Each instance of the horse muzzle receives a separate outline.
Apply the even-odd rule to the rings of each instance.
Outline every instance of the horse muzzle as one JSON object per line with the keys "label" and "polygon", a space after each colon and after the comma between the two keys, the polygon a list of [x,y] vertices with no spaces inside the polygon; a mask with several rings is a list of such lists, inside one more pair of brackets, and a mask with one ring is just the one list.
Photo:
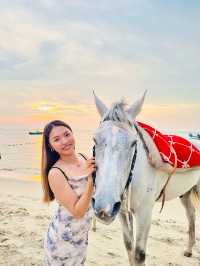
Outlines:
{"label": "horse muzzle", "polygon": [[96,202],[94,198],[92,198],[92,204],[94,211],[94,213],[98,220],[100,220],[102,223],[109,224],[114,220],[117,215],[119,211],[121,206],[121,202],[116,202],[113,204],[102,205],[97,202]]}

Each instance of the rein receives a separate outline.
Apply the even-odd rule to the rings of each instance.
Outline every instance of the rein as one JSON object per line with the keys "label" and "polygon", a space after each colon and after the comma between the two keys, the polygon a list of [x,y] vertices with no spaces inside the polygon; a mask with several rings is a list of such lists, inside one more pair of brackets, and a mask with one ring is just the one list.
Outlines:
{"label": "rein", "polygon": [[[171,172],[168,177],[166,182],[158,196],[156,200],[157,202],[162,196],[162,203],[160,212],[161,212],[164,206],[165,200],[165,191],[168,184],[172,176],[176,170],[177,166],[177,157],[175,152],[172,146],[171,147],[170,146],[171,150],[174,153],[175,157],[175,164]],[[137,142],[135,145],[135,151],[132,159],[130,171],[127,181],[125,186],[124,191],[121,196],[122,201],[123,200],[126,192],[129,190],[129,187],[133,177],[133,170],[134,168],[137,155]],[[149,149],[146,143],[142,134],[139,129],[137,124],[134,124],[134,126],[143,144],[143,146],[148,158],[150,157],[148,157],[150,153]],[[95,187],[96,185],[95,186],[96,175],[96,171],[92,173],[93,183]],[[95,144],[93,147],[93,157],[95,157]]]}
{"label": "rein", "polygon": [[[95,185],[96,175],[96,171],[95,170],[92,174],[92,176],[94,187]],[[95,144],[93,147],[93,156],[95,159]]]}
{"label": "rein", "polygon": [[175,163],[173,168],[171,172],[168,177],[166,182],[157,199],[155,200],[157,201],[162,197],[160,196],[164,196],[162,198],[162,205],[160,210],[160,214],[164,206],[165,200],[165,191],[168,184],[172,176],[175,172],[177,168],[177,155],[173,147],[172,146],[171,144],[170,148],[172,153],[174,153],[175,159]]}
{"label": "rein", "polygon": [[135,166],[135,162],[137,157],[137,142],[135,145],[135,150],[132,161],[130,171],[129,176],[127,180],[126,186],[125,187],[123,195],[122,193],[122,199],[123,197],[125,192],[128,191],[129,186],[132,180],[134,167]]}

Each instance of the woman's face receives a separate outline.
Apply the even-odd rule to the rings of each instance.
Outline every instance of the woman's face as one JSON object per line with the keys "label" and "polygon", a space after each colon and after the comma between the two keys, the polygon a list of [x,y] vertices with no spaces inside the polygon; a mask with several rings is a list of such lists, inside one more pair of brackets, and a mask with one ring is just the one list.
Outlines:
{"label": "woman's face", "polygon": [[73,134],[67,127],[61,126],[55,126],[51,131],[49,137],[49,141],[51,148],[52,148],[58,153],[61,155],[62,154],[68,155],[74,152],[75,142],[75,140]]}

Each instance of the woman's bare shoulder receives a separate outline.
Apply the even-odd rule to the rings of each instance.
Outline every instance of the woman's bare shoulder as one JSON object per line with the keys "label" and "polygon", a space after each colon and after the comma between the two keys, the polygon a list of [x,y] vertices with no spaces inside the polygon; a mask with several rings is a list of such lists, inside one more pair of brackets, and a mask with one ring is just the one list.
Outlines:
{"label": "woman's bare shoulder", "polygon": [[53,166],[49,171],[48,176],[49,182],[51,178],[51,180],[52,180],[56,178],[63,179],[64,177],[63,173],[61,168],[55,165],[56,166]]}

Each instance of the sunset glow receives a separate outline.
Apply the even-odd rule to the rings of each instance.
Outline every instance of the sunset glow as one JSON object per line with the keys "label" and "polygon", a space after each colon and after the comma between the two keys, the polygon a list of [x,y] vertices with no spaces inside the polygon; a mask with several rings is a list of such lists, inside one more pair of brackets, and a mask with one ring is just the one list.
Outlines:
{"label": "sunset glow", "polygon": [[60,104],[56,103],[52,103],[47,101],[40,101],[42,102],[35,103],[31,105],[31,106],[33,110],[37,110],[45,112],[49,112],[58,111],[60,107]]}
{"label": "sunset glow", "polygon": [[[1,125],[21,125],[44,124],[51,119],[62,119],[76,123],[85,127],[93,125],[93,121],[100,121],[94,104],[93,89],[109,108],[113,101],[118,101],[123,97],[132,103],[140,97],[146,89],[147,93],[142,111],[139,117],[150,123],[156,121],[160,126],[171,125],[175,128],[199,129],[200,121],[199,115],[200,110],[199,55],[199,2],[186,2],[175,1],[151,3],[147,1],[130,1],[110,2],[108,5],[91,1],[89,5],[82,1],[49,1],[32,1],[29,6],[25,1],[3,1],[0,5],[2,12],[0,20],[2,42],[0,83],[1,101],[1,114],[0,119]],[[122,9],[124,16],[115,16]],[[102,14],[99,10],[104,11],[105,19],[102,20]]]}

